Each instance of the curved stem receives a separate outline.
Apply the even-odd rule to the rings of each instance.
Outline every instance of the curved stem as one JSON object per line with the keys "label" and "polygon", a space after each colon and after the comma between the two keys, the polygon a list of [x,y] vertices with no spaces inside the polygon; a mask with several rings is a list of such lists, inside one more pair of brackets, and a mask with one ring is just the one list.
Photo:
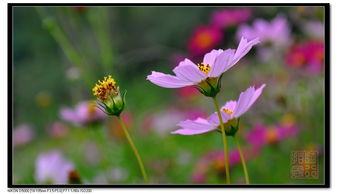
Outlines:
{"label": "curved stem", "polygon": [[149,184],[149,182],[145,169],[144,165],[136,147],[133,142],[133,141],[127,130],[123,121],[121,117],[119,115],[118,120],[119,120],[125,135],[137,159],[137,161],[138,163],[142,174],[145,182],[147,184]]}
{"label": "curved stem", "polygon": [[235,136],[234,135],[235,142],[236,144],[240,155],[241,161],[243,168],[244,171],[246,184],[250,184],[249,179],[249,177],[246,165],[245,159],[242,151],[241,148],[240,144],[237,137]]}
{"label": "curved stem", "polygon": [[221,130],[223,142],[224,152],[225,169],[226,173],[226,183],[229,184],[230,184],[230,178],[229,167],[228,156],[228,152],[226,136],[223,122],[218,103],[215,97],[212,98],[217,111],[220,123]]}

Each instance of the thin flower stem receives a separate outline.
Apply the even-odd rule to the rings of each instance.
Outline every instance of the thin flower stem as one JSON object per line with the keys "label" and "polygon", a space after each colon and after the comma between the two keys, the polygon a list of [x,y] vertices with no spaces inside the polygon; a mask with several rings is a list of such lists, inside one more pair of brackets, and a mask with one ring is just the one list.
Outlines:
{"label": "thin flower stem", "polygon": [[142,174],[145,182],[147,184],[149,184],[148,176],[147,176],[144,165],[143,164],[142,160],[135,145],[134,144],[132,139],[127,130],[123,121],[121,117],[119,116],[118,118],[120,122],[120,126],[121,125],[125,135],[135,155],[137,159],[137,161],[138,163]]}
{"label": "thin flower stem", "polygon": [[248,171],[246,165],[245,159],[242,151],[241,148],[239,141],[237,137],[237,136],[234,135],[235,142],[237,146],[240,156],[243,168],[244,171],[246,184],[250,184],[249,179]]}
{"label": "thin flower stem", "polygon": [[224,152],[225,169],[226,175],[226,183],[229,184],[230,184],[230,178],[229,167],[228,156],[228,152],[226,136],[223,122],[218,103],[215,97],[213,97],[214,104],[216,108],[216,112],[217,111],[220,123],[221,130],[223,142]]}

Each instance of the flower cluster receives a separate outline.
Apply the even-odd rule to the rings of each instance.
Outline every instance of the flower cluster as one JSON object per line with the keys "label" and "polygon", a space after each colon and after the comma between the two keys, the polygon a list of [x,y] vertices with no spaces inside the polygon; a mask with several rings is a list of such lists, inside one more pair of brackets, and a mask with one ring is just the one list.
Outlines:
{"label": "flower cluster", "polygon": [[203,62],[196,64],[188,59],[183,60],[178,66],[173,69],[175,76],[153,71],[151,75],[147,76],[147,79],[156,85],[167,88],[179,88],[189,86],[194,86],[205,96],[212,98],[217,111],[212,114],[206,119],[199,117],[194,120],[189,120],[182,121],[177,124],[181,128],[172,132],[172,134],[191,135],[200,134],[220,129],[222,136],[224,147],[224,163],[222,163],[225,168],[226,179],[226,183],[230,185],[230,178],[227,143],[226,136],[233,136],[236,142],[241,160],[244,170],[246,183],[249,184],[249,178],[245,163],[245,159],[236,136],[235,138],[236,133],[239,129],[239,117],[246,112],[260,96],[266,84],[262,84],[259,88],[250,87],[245,91],[241,93],[237,101],[228,101],[220,110],[215,96],[220,92],[221,86],[221,78],[223,74],[233,66],[244,56],[251,50],[253,46],[259,43],[258,38],[249,41],[245,38],[242,38],[237,49],[217,50],[213,50],[204,56]]}

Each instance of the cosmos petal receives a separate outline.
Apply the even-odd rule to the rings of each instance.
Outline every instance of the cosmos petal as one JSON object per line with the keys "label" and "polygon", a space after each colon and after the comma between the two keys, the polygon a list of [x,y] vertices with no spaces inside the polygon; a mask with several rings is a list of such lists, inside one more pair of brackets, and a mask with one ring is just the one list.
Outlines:
{"label": "cosmos petal", "polygon": [[263,83],[256,91],[254,87],[250,87],[245,91],[241,93],[235,109],[233,115],[235,118],[239,117],[247,111],[253,104],[261,94],[263,89],[266,85],[264,84]]}
{"label": "cosmos petal", "polygon": [[263,90],[266,85],[267,84],[262,84],[256,91],[255,89],[254,95],[252,97],[250,102],[248,106],[250,106],[248,108],[253,105],[253,104],[261,94]]}
{"label": "cosmos petal", "polygon": [[191,82],[179,79],[178,77],[158,72],[152,71],[152,74],[147,76],[147,80],[148,80],[157,85],[166,88],[179,88],[193,85],[193,82]]}
{"label": "cosmos petal", "polygon": [[203,63],[208,64],[212,67],[214,65],[216,58],[224,51],[221,49],[217,49],[219,50],[213,50],[210,52],[206,54],[205,55],[203,61]]}
{"label": "cosmos petal", "polygon": [[215,126],[210,123],[205,119],[201,118],[197,118],[196,120],[188,120],[182,121],[177,124],[178,126],[182,127],[182,128],[175,131],[171,132],[172,134],[191,135],[200,134],[208,132],[215,130],[216,126]]}
{"label": "cosmos petal", "polygon": [[211,68],[209,75],[209,77],[218,77],[223,73],[229,69],[234,56],[234,49],[228,49],[224,51],[218,56],[217,56],[212,67]]}
{"label": "cosmos petal", "polygon": [[246,38],[242,37],[239,44],[238,48],[237,48],[235,53],[233,59],[229,68],[236,64],[236,63],[250,51],[253,46],[259,43],[260,43],[259,38],[256,38],[248,42]]}
{"label": "cosmos petal", "polygon": [[254,95],[254,89],[253,87],[249,87],[249,88],[245,90],[245,91],[241,93],[238,100],[237,105],[234,111],[233,116],[237,118],[238,117],[240,116],[246,111],[252,96]]}

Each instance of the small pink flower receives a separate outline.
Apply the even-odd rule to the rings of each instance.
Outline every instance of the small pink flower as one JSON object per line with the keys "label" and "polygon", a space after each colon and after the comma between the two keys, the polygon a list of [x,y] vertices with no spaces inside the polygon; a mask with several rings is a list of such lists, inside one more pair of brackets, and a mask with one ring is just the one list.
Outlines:
{"label": "small pink flower", "polygon": [[98,108],[97,108],[93,102],[84,101],[76,105],[77,106],[73,109],[69,108],[62,108],[60,111],[60,115],[63,120],[70,122],[76,125],[85,125],[98,122],[106,118],[106,117],[105,113]]}
{"label": "small pink flower", "polygon": [[191,37],[188,42],[188,49],[191,54],[195,56],[200,56],[214,48],[216,46],[220,44],[223,38],[223,34],[221,30],[220,29],[209,26],[201,26],[196,29]]}
{"label": "small pink flower", "polygon": [[211,23],[212,26],[219,28],[225,28],[233,26],[238,24],[243,23],[249,20],[251,16],[251,10],[246,8],[242,8],[244,9],[227,9],[217,10],[213,12],[210,23]]}
{"label": "small pink flower", "polygon": [[187,59],[181,62],[178,66],[173,69],[173,71],[176,75],[175,76],[158,72],[152,71],[152,74],[147,76],[147,80],[148,80],[157,85],[166,88],[180,88],[188,86],[196,86],[207,79],[218,78],[225,72],[237,63],[242,57],[246,55],[253,46],[259,43],[258,38],[248,42],[246,38],[242,38],[237,49],[236,50],[232,49],[223,50],[221,49],[217,50],[213,50],[205,55],[202,63],[198,64],[198,65]]}
{"label": "small pink flower", "polygon": [[[238,101],[229,101],[221,108],[221,112],[222,118],[224,123],[228,122],[234,119],[238,118],[243,114],[251,107],[261,94],[265,84],[264,84],[257,89],[253,87],[248,88],[248,89],[240,94]],[[195,120],[189,120],[181,121],[177,125],[182,128],[170,133],[174,134],[189,135],[193,135],[205,133],[216,130],[218,129],[220,124],[217,113],[214,113],[206,119],[200,117]]]}

